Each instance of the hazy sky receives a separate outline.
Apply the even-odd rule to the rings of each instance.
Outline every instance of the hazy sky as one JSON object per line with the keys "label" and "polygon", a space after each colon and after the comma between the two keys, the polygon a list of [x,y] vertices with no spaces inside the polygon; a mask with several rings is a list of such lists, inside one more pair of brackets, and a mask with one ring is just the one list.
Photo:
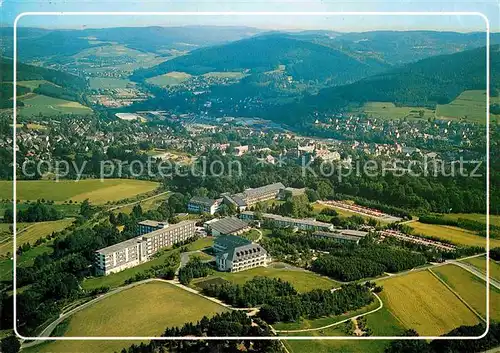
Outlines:
{"label": "hazy sky", "polygon": [[[350,1],[320,0],[299,1],[295,0],[269,0],[225,1],[203,0],[199,1],[181,0],[132,0],[0,0],[1,8],[0,22],[5,25],[12,25],[16,16],[23,12],[56,11],[168,11],[348,11],[463,11],[481,12],[488,17],[492,31],[498,32],[500,28],[500,8],[497,0],[480,0],[475,2],[460,0],[422,0],[404,1],[354,0]],[[436,30],[448,30],[464,32],[485,30],[484,20],[477,16],[345,16],[264,16],[260,15],[244,16],[80,16],[38,16],[23,17],[18,25],[51,28],[69,28],[158,25],[162,26],[203,25],[249,26],[270,29],[327,29],[341,31],[362,31],[386,29],[399,30],[419,29]]]}

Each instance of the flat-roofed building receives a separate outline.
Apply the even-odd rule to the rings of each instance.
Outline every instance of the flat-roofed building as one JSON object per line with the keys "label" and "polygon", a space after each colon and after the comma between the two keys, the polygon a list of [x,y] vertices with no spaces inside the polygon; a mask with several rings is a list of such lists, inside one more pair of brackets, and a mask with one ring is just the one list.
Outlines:
{"label": "flat-roofed building", "polygon": [[246,222],[242,220],[235,217],[226,217],[221,219],[215,219],[205,222],[204,225],[207,232],[216,237],[223,235],[238,235],[250,230],[250,225]]}
{"label": "flat-roofed building", "polygon": [[355,230],[345,229],[336,229],[330,232],[320,231],[313,232],[313,236],[328,239],[332,239],[341,243],[352,243],[359,244],[359,241],[365,237],[369,232]]}
{"label": "flat-roofed building", "polygon": [[138,227],[139,235],[143,235],[157,230],[165,228],[168,226],[168,222],[164,221],[162,222],[151,220],[145,220],[138,223]]}
{"label": "flat-roofed building", "polygon": [[250,242],[246,239],[234,236],[223,236],[216,239],[213,247],[216,254],[216,266],[219,271],[237,272],[261,266],[266,266],[270,259],[266,250],[258,244]]}
{"label": "flat-roofed building", "polygon": [[96,251],[95,258],[96,273],[106,275],[124,270],[150,260],[150,257],[162,249],[187,240],[195,236],[195,221],[191,220],[187,220],[175,224],[171,224],[164,227],[148,233]]}
{"label": "flat-roofed building", "polygon": [[[298,219],[274,214],[266,213],[261,213],[261,221],[265,224],[281,228],[296,228],[300,230],[311,231],[323,230],[324,231],[333,231],[334,229],[333,224],[318,221],[311,219]],[[245,211],[240,214],[241,219],[249,221],[253,220],[257,220],[254,212],[250,211]]]}
{"label": "flat-roofed building", "polygon": [[191,198],[187,206],[189,212],[198,213],[208,213],[212,215],[216,213],[220,206],[222,202],[222,198],[220,199],[212,199],[205,197],[198,197],[196,196]]}
{"label": "flat-roofed building", "polygon": [[221,195],[226,203],[234,205],[238,209],[242,211],[251,206],[255,205],[256,203],[278,198],[277,197],[281,189],[285,189],[285,186],[280,182],[279,182],[256,188],[250,188],[240,193],[230,195],[226,193]]}

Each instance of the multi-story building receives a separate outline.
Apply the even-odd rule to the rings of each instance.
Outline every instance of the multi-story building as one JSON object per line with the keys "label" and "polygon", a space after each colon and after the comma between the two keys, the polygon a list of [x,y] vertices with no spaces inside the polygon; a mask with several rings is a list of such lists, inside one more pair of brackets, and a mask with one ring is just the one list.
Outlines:
{"label": "multi-story building", "polygon": [[[299,230],[312,231],[322,230],[323,231],[333,231],[334,229],[333,224],[317,221],[313,219],[298,219],[274,214],[266,213],[260,214],[261,218],[260,221],[271,226],[282,228],[295,228]],[[241,219],[249,221],[253,220],[257,220],[254,212],[250,211],[245,211],[240,214]]]}
{"label": "multi-story building", "polygon": [[143,235],[157,230],[165,228],[168,226],[168,222],[161,222],[150,220],[145,220],[138,223],[138,227],[139,235]]}
{"label": "multi-story building", "polygon": [[369,232],[355,230],[345,229],[336,229],[332,232],[318,231],[314,232],[312,236],[329,239],[332,239],[341,243],[352,243],[359,244],[359,241],[365,237]]}
{"label": "multi-story building", "polygon": [[196,196],[191,198],[187,206],[189,212],[196,213],[208,213],[212,215],[218,210],[222,202],[223,198],[215,200],[205,197],[198,197]]}
{"label": "multi-story building", "polygon": [[236,272],[241,271],[261,266],[265,266],[270,260],[266,250],[260,245],[239,237],[233,236],[224,236],[216,239],[213,247],[216,253],[216,265],[219,271]]}
{"label": "multi-story building", "polygon": [[150,260],[151,256],[160,250],[186,240],[195,236],[195,221],[191,220],[187,220],[175,224],[171,224],[164,227],[148,233],[96,251],[95,262],[96,272],[102,275],[106,275],[124,270]]}
{"label": "multi-story building", "polygon": [[265,201],[277,198],[279,193],[281,189],[285,189],[285,187],[282,183],[278,182],[278,183],[271,184],[256,188],[247,189],[241,193],[231,195],[227,194],[223,194],[222,196],[225,202],[233,205],[241,211],[242,211],[249,207],[254,205],[259,202]]}

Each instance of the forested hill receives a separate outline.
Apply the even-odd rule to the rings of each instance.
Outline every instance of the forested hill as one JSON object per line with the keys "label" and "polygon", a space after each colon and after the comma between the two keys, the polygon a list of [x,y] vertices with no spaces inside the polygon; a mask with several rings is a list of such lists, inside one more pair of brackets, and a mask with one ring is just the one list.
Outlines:
{"label": "forested hill", "polygon": [[[486,49],[484,47],[453,54],[437,56],[425,59],[363,79],[351,84],[323,89],[317,95],[307,96],[297,103],[281,107],[272,112],[275,119],[283,121],[297,120],[315,111],[338,110],[352,103],[362,103],[370,101],[392,102],[398,105],[435,107],[436,105],[449,103],[465,90],[477,90],[486,89]],[[490,79],[492,95],[497,95],[500,87],[500,45],[491,46],[490,64],[491,74]]]}
{"label": "forested hill", "polygon": [[249,68],[251,74],[275,70],[283,64],[286,74],[292,76],[294,80],[328,82],[332,84],[344,84],[375,73],[387,68],[385,64],[371,60],[366,62],[355,58],[333,48],[303,40],[295,39],[285,34],[268,34],[244,39],[224,45],[198,49],[191,52],[187,55],[170,60],[150,69],[140,70],[133,75],[135,79],[140,80],[174,71],[181,71],[196,75],[202,74],[213,71],[242,71]]}
{"label": "forested hill", "polygon": [[[87,84],[86,80],[82,77],[59,71],[26,64],[17,62],[17,82],[21,81],[40,80],[47,81],[53,84],[43,84],[34,90],[37,93],[64,99],[76,100],[79,93],[83,91]],[[13,60],[4,57],[0,57],[0,107],[4,108],[13,105],[8,101],[12,98],[13,92]],[[31,91],[29,88],[18,86],[18,95],[27,93]]]}

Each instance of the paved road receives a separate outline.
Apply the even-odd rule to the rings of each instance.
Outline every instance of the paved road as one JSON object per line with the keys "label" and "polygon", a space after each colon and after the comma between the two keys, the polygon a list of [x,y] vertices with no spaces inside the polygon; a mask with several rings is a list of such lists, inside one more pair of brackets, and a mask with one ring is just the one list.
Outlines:
{"label": "paved road", "polygon": [[308,332],[321,330],[336,326],[351,320],[357,319],[357,318],[371,314],[383,308],[383,303],[379,296],[376,293],[372,292],[372,293],[377,299],[379,303],[379,305],[377,308],[365,313],[356,315],[352,317],[338,321],[334,323],[317,328],[300,329],[294,330],[275,330],[273,327],[272,329],[274,333],[293,333]]}

